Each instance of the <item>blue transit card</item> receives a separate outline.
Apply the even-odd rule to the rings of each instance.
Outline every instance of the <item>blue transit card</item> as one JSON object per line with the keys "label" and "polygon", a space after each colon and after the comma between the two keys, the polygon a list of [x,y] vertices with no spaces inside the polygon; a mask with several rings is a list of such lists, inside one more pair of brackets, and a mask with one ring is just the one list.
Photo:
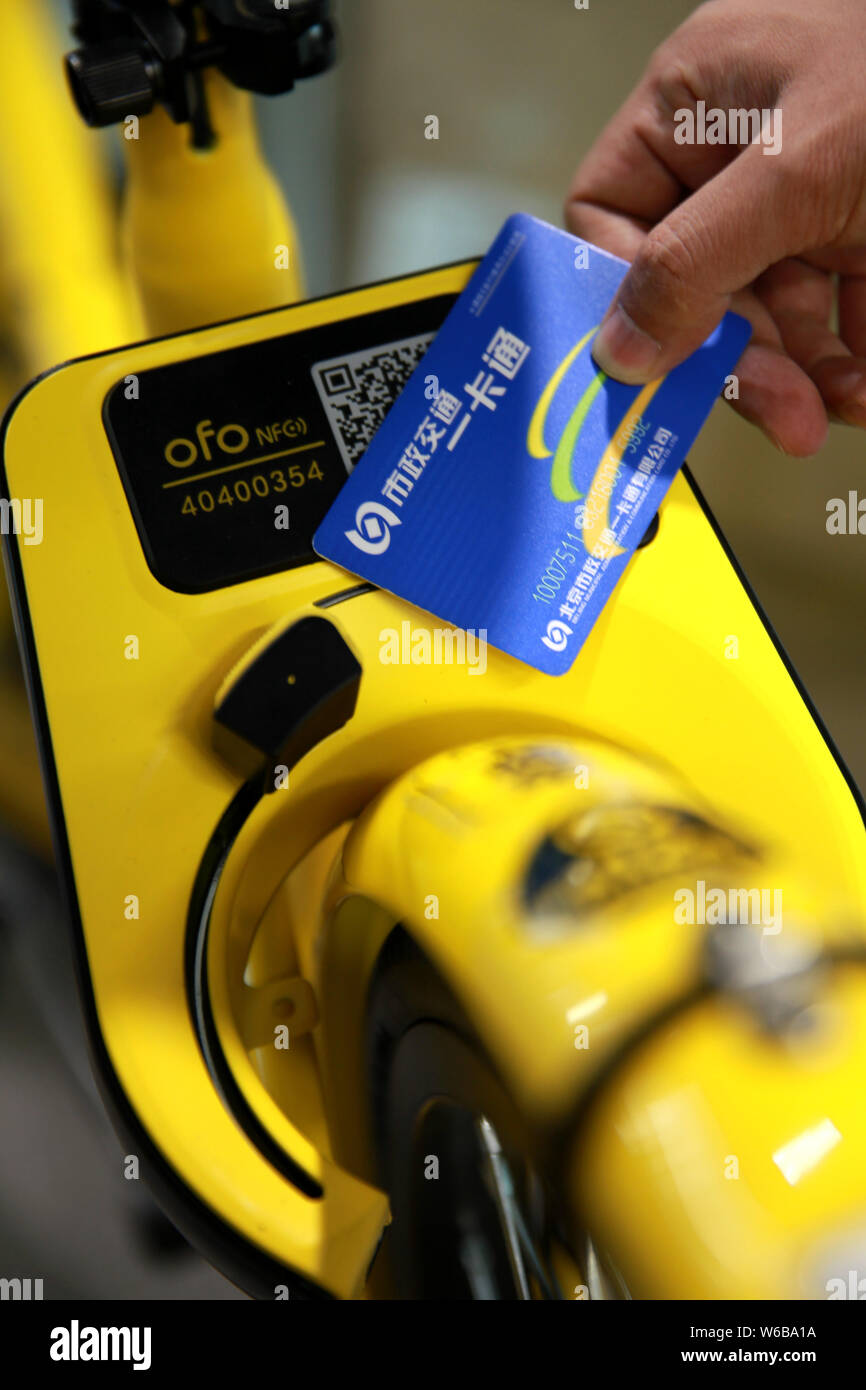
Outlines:
{"label": "blue transit card", "polygon": [[603,375],[591,358],[592,340],[627,268],[626,262],[532,217],[518,213],[508,219],[316,532],[313,548],[323,556],[455,626],[484,633],[492,645],[553,676],[568,670],[646,530],[751,334],[744,318],[729,312],[702,346],[668,375],[645,386],[626,386]]}

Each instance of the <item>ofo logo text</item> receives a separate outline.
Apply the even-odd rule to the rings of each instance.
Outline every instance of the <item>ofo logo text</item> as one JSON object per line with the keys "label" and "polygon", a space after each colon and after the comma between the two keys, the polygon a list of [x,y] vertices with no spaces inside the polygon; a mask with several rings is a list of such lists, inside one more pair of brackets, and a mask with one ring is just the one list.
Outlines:
{"label": "ofo logo text", "polygon": [[25,545],[40,545],[43,538],[43,499],[0,498],[0,533],[5,534],[23,535]]}
{"label": "ofo logo text", "polygon": [[390,528],[400,525],[400,519],[393,510],[378,502],[364,502],[356,509],[355,528],[344,533],[347,539],[358,549],[367,554],[380,555],[388,548],[391,533]]}
{"label": "ofo logo text", "polygon": [[677,109],[674,114],[674,137],[677,144],[739,145],[761,144],[765,155],[777,155],[781,152],[782,138],[782,109],[732,108],[726,110],[713,107],[707,109],[706,101],[698,100],[695,111],[690,107]]}
{"label": "ofo logo text", "polygon": [[164,458],[175,469],[187,469],[200,459],[210,462],[214,457],[209,441],[214,440],[219,451],[228,455],[241,454],[249,444],[249,432],[239,423],[228,423],[216,428],[210,419],[202,419],[195,424],[195,439],[180,437],[171,440],[164,449]]}
{"label": "ofo logo text", "polygon": [[484,674],[487,667],[487,629],[433,628],[412,628],[410,622],[403,621],[399,632],[393,628],[382,629],[379,634],[380,647],[379,659],[382,664],[463,665],[468,667],[470,675]]}

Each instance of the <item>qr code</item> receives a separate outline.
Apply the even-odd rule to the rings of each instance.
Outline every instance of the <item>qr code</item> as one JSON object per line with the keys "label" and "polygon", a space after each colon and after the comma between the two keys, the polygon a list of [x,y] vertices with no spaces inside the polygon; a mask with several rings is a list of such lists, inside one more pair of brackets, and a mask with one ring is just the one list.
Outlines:
{"label": "qr code", "polygon": [[392,405],[430,345],[435,334],[427,333],[313,364],[312,375],[347,470],[350,473],[367,448]]}

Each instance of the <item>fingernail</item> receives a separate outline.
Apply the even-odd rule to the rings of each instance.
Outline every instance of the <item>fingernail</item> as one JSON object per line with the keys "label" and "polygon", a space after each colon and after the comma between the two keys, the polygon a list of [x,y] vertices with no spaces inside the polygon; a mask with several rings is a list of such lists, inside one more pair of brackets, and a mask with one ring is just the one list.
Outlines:
{"label": "fingernail", "polygon": [[792,457],[784,447],[778,438],[766,425],[760,424],[760,427],[767,438],[774,446],[778,451],[787,457]]}
{"label": "fingernail", "polygon": [[592,355],[599,367],[608,375],[627,384],[637,384],[652,381],[657,373],[656,366],[661,349],[656,341],[637,327],[618,302],[602,324],[593,344]]}

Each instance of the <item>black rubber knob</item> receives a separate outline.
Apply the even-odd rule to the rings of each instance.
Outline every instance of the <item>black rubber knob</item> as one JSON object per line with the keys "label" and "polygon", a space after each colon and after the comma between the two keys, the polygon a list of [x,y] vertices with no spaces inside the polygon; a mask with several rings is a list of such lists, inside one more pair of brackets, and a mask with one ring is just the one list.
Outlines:
{"label": "black rubber knob", "polygon": [[142,51],[126,40],[115,40],[78,50],[66,56],[66,72],[72,94],[79,111],[89,127],[102,127],[121,122],[126,116],[148,114],[153,108],[157,94],[156,70]]}
{"label": "black rubber knob", "polygon": [[217,725],[260,753],[267,754],[270,762],[292,768],[307,751],[348,722],[355,709],[362,668],[333,622],[317,616],[305,616],[283,630],[261,651],[225,694],[213,714]]}

